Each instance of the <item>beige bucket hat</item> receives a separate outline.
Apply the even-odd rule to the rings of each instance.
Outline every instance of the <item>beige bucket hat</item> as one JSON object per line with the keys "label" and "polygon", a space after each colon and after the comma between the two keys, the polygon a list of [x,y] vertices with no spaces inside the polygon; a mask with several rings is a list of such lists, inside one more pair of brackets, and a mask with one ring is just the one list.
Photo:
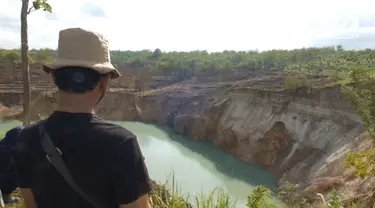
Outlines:
{"label": "beige bucket hat", "polygon": [[53,62],[48,64],[43,65],[43,70],[47,73],[51,73],[51,71],[56,70],[60,68],[70,66],[74,66],[85,67],[90,68],[102,74],[111,73],[111,78],[114,79],[120,77],[121,75],[117,69],[111,64],[110,59],[110,53],[108,43],[108,39],[101,34],[91,31],[80,28],[68,28],[59,32],[59,39],[58,43],[57,56]]}

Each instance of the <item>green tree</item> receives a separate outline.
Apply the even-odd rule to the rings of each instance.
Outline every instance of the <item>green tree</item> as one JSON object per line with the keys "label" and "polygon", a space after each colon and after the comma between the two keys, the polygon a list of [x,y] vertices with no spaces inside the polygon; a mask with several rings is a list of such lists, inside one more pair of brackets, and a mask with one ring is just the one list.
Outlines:
{"label": "green tree", "polygon": [[162,54],[161,50],[158,48],[156,49],[155,49],[152,55],[153,60],[154,59],[158,59]]}
{"label": "green tree", "polygon": [[11,51],[10,51],[4,55],[4,59],[11,62],[15,63],[19,63],[21,60],[21,56],[19,52],[20,51],[13,50]]}

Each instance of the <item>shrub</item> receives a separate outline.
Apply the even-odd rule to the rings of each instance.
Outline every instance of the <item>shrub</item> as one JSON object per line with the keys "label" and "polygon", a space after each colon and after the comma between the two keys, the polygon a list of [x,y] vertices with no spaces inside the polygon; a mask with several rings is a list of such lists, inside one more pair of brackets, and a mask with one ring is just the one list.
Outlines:
{"label": "shrub", "polygon": [[375,149],[372,149],[368,150],[364,150],[357,153],[349,152],[346,159],[345,166],[346,168],[351,167],[355,167],[355,172],[354,170],[355,175],[363,179],[363,178],[367,176],[371,176],[375,175]]}
{"label": "shrub", "polygon": [[287,206],[294,208],[307,208],[310,206],[307,200],[298,193],[298,185],[289,183],[287,182],[281,187],[278,193],[278,198],[284,202]]}
{"label": "shrub", "polygon": [[327,207],[330,208],[343,208],[343,203],[342,203],[339,195],[337,191],[335,190],[337,189],[333,189],[330,194],[330,198],[327,204]]}
{"label": "shrub", "polygon": [[272,193],[271,190],[265,187],[261,186],[256,186],[251,192],[248,197],[247,207],[250,208],[275,208],[276,206],[267,202],[267,198],[268,200],[270,198]]}
{"label": "shrub", "polygon": [[284,88],[287,89],[296,89],[302,87],[307,86],[307,82],[305,77],[300,76],[286,75],[284,79]]}
{"label": "shrub", "polygon": [[230,199],[230,197],[224,190],[220,188],[216,188],[207,196],[203,194],[199,195],[201,196],[196,196],[195,201],[194,207],[199,208],[234,208],[236,203]]}

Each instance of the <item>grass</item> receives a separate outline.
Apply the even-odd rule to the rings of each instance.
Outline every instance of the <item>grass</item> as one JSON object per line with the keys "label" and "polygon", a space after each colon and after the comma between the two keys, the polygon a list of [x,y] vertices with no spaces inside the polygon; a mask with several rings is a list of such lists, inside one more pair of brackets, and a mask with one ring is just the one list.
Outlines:
{"label": "grass", "polygon": [[[171,182],[167,181],[164,184],[160,185],[153,181],[152,182],[153,191],[150,194],[150,203],[152,206],[152,208],[236,208],[236,201],[232,200],[228,193],[224,190],[220,188],[216,188],[207,194],[201,194],[196,196],[192,196],[188,194],[183,195],[178,191],[179,189],[177,184],[173,175]],[[271,198],[266,198],[267,204],[273,205],[272,207],[279,208],[284,206],[278,206],[279,203]],[[6,205],[5,208],[24,208],[22,201],[21,203],[17,204],[10,205]],[[12,194],[17,197],[20,197],[20,193],[18,189]],[[258,207],[249,207],[252,208],[263,208],[263,206]]]}
{"label": "grass", "polygon": [[[215,208],[236,208],[238,204],[230,196],[225,190],[221,188],[217,188],[213,189],[210,193],[206,194],[200,194],[196,196],[192,196],[188,194],[182,195],[179,193],[177,184],[174,180],[173,175],[171,184],[167,182],[162,185],[158,185],[159,188],[155,189],[155,187],[150,195],[151,200],[151,204],[153,208]],[[264,200],[263,201],[262,205],[256,207],[249,205],[246,206],[249,208],[287,208],[283,203],[269,195],[263,195],[255,190],[259,190],[259,188],[267,190],[271,193],[270,189],[263,187],[259,186],[249,191],[249,196],[258,196],[260,200]]]}
{"label": "grass", "polygon": [[[168,189],[168,184],[159,185],[153,182],[153,190],[150,195],[150,202],[153,208],[215,208],[235,208],[235,202],[230,200],[229,196],[224,190],[217,188],[207,195],[202,194],[198,196],[194,197],[194,200],[190,200],[190,198],[187,194],[185,197],[180,195],[176,188],[177,187]],[[24,208],[22,202],[18,204],[6,205],[5,208]],[[12,194],[17,197],[21,197],[18,190]]]}
{"label": "grass", "polygon": [[208,194],[201,194],[197,196],[192,196],[188,194],[181,194],[177,183],[174,178],[174,173],[171,178],[172,178],[171,182],[167,181],[162,185],[158,185],[154,186],[152,193],[150,194],[152,207],[155,208],[209,208],[230,208],[235,207],[236,202],[231,199],[228,193],[226,193],[222,188],[217,188],[212,191]]}

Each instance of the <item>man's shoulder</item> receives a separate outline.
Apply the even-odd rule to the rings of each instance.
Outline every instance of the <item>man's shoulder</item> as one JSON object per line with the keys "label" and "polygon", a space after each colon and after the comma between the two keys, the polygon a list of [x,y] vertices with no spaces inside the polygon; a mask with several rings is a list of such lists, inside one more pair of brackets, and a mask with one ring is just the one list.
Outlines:
{"label": "man's shoulder", "polygon": [[93,123],[90,131],[88,131],[87,137],[85,141],[89,142],[90,146],[95,149],[102,153],[105,152],[105,157],[112,158],[112,156],[116,155],[120,148],[125,146],[129,148],[134,148],[132,144],[136,143],[137,139],[135,135],[129,130],[119,125],[106,121],[102,121],[97,123]]}
{"label": "man's shoulder", "polygon": [[32,123],[23,128],[22,131],[19,132],[20,137],[24,137],[23,138],[37,135],[39,131],[38,128],[38,126],[39,122],[35,122],[33,123]]}
{"label": "man's shoulder", "polygon": [[15,136],[25,128],[22,126],[16,126],[14,127],[8,131],[7,132],[5,136]]}
{"label": "man's shoulder", "polygon": [[[98,145],[108,146],[107,147],[111,146],[114,148],[120,144],[126,142],[124,141],[133,140],[137,138],[131,131],[126,128],[116,124],[103,120],[99,119],[95,119],[90,126],[82,127],[83,128],[90,128],[85,130],[81,129],[83,131],[87,132],[86,136],[92,142]],[[37,143],[35,140],[39,138],[39,122],[34,122],[36,123],[31,124],[24,128],[21,132],[21,136],[22,144],[28,145]],[[46,125],[46,130],[53,126],[49,126],[47,120]],[[55,126],[52,127],[55,128]]]}
{"label": "man's shoulder", "polygon": [[39,125],[40,121],[35,122],[31,123],[22,129],[23,130],[19,132],[19,142],[24,143],[30,143],[28,142],[34,143],[34,140],[38,138],[39,136]]}
{"label": "man's shoulder", "polygon": [[124,127],[120,125],[105,121],[102,121],[102,122],[94,124],[92,128],[96,130],[92,132],[95,133],[97,133],[101,135],[103,139],[107,139],[114,140],[117,142],[121,143],[129,139],[135,139],[136,137],[131,131]]}
{"label": "man's shoulder", "polygon": [[38,139],[39,132],[38,129],[38,122],[35,122],[23,128],[22,131],[19,132],[19,137],[18,137],[16,142],[15,142],[13,150],[15,154],[18,153],[24,153],[22,152],[27,151],[31,148],[29,147],[32,146],[36,144],[35,140]]}
{"label": "man's shoulder", "polygon": [[4,144],[10,145],[9,146],[9,147],[13,146],[15,144],[19,137],[20,132],[23,130],[23,126],[17,126],[15,127],[14,127],[8,131],[7,132],[5,135],[4,139],[2,140]]}

